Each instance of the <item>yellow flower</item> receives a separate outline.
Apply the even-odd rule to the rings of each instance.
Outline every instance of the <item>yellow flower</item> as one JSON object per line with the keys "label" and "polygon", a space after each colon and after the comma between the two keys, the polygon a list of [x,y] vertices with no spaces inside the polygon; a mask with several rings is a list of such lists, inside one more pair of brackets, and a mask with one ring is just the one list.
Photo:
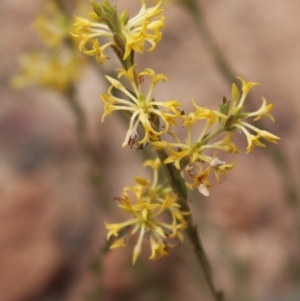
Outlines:
{"label": "yellow flower", "polygon": [[34,23],[35,28],[41,39],[45,45],[42,50],[36,51],[23,55],[19,58],[21,70],[19,74],[13,77],[11,81],[12,86],[16,88],[22,88],[30,86],[39,86],[54,89],[60,92],[64,92],[68,91],[73,83],[80,77],[82,68],[85,63],[84,57],[75,50],[71,42],[69,33],[72,23],[64,11],[59,7],[55,1],[48,1],[43,11],[39,14]]}
{"label": "yellow flower", "polygon": [[[235,128],[240,129],[246,136],[248,144],[246,151],[246,153],[248,153],[253,150],[254,145],[261,147],[265,147],[265,143],[264,145],[260,140],[260,138],[261,138],[275,144],[277,144],[277,140],[281,139],[279,137],[274,135],[269,132],[264,130],[260,130],[260,129],[248,123],[243,121],[239,121],[232,124]],[[251,129],[252,131],[256,132],[256,135],[251,134],[247,128]]]}
{"label": "yellow flower", "polygon": [[[218,132],[218,129],[209,133],[210,127],[217,123],[218,123],[219,117],[224,115],[216,111],[197,106],[193,99],[193,104],[195,108],[195,111],[183,116],[183,126],[187,126],[187,137],[183,143],[173,132],[172,135],[176,140],[176,142],[156,141],[151,142],[151,143],[155,150],[162,149],[167,149],[171,155],[164,161],[165,164],[174,163],[177,169],[181,171],[181,161],[185,159],[187,161],[182,165],[192,164],[197,161],[200,161],[208,163],[213,159],[204,153],[205,151],[210,149],[215,150],[215,149],[222,150],[226,152],[237,153],[239,152],[234,144],[231,140],[233,135],[229,132],[225,137],[215,142],[209,142]],[[192,133],[195,128],[200,128],[196,123],[200,120],[205,120],[206,123],[195,142],[192,138]]]}
{"label": "yellow flower", "polygon": [[224,161],[221,161],[216,155],[210,163],[210,165],[213,169],[214,170],[217,181],[221,180],[220,179],[220,177],[222,177],[221,181],[225,180],[226,178],[226,172],[227,170],[231,170],[235,165],[236,163],[236,159],[233,163],[229,164]]}
{"label": "yellow flower", "polygon": [[[197,188],[201,194],[208,196],[209,192],[208,188],[212,186],[208,178],[211,168],[213,168],[218,181],[221,174],[225,180],[226,171],[232,169],[235,163],[230,164],[220,161],[216,162],[209,152],[220,150],[231,153],[240,153],[232,141],[232,133],[227,133],[224,137],[216,138],[221,133],[225,131],[223,126],[218,123],[225,115],[220,112],[198,106],[193,99],[192,103],[196,109],[187,115],[182,115],[183,121],[183,126],[187,127],[187,133],[186,138],[183,143],[180,138],[172,131],[167,132],[175,139],[176,142],[160,141],[152,141],[151,144],[154,150],[166,149],[170,155],[164,160],[164,164],[169,164],[173,163],[178,170],[182,170],[187,165],[186,171],[194,181],[193,183],[186,183],[189,188]],[[198,135],[198,139],[194,139],[195,132],[200,127],[197,123],[202,120],[207,121]],[[202,165],[206,163],[210,165],[203,171]]]}
{"label": "yellow flower", "polygon": [[[130,56],[132,51],[143,53],[146,41],[150,44],[148,51],[153,51],[162,37],[161,29],[164,25],[164,21],[165,17],[161,15],[162,11],[159,3],[154,7],[146,8],[145,0],[141,0],[142,5],[138,14],[129,20],[126,10],[118,16],[114,7],[111,6],[108,1],[104,1],[102,5],[92,2],[95,13],[89,13],[90,20],[82,17],[75,17],[74,30],[72,35],[80,40],[79,49],[88,55],[96,55],[101,53],[97,60],[99,63],[103,63],[107,58],[103,53],[106,48],[111,46],[124,61]],[[92,50],[87,46],[88,42],[92,42]],[[95,42],[101,40],[101,42]]]}
{"label": "yellow flower", "polygon": [[37,31],[41,38],[48,47],[55,47],[60,45],[66,37],[68,37],[71,25],[71,23],[68,19],[66,15],[59,9],[54,1],[49,1],[46,5],[45,9],[37,18],[34,24]]}
{"label": "yellow flower", "polygon": [[[226,100],[221,106],[221,111],[222,115],[220,115],[221,124],[223,124],[224,128],[229,131],[239,131],[245,134],[248,144],[246,150],[246,154],[253,150],[254,145],[261,147],[265,147],[265,146],[260,139],[263,139],[276,144],[280,138],[278,136],[274,135],[267,131],[260,129],[245,121],[246,118],[254,117],[253,121],[257,121],[261,119],[265,116],[269,118],[274,122],[274,117],[270,113],[273,107],[273,104],[267,104],[266,99],[262,96],[262,105],[257,111],[253,112],[243,112],[244,103],[248,94],[253,87],[260,84],[253,82],[246,82],[243,78],[239,77],[238,78],[242,83],[242,96],[240,93],[236,85],[234,83],[232,86],[232,105]],[[254,136],[249,130],[255,132]]]}
{"label": "yellow flower", "polygon": [[247,117],[257,117],[253,120],[255,121],[259,120],[265,116],[269,118],[274,122],[275,122],[274,117],[269,113],[273,108],[273,104],[268,104],[268,106],[266,100],[263,96],[262,98],[262,106],[256,112],[246,113],[247,115]]}
{"label": "yellow flower", "polygon": [[[177,100],[162,102],[154,100],[153,95],[154,88],[158,81],[162,80],[165,81],[166,77],[162,74],[155,74],[153,70],[149,69],[144,70],[138,74],[135,73],[135,66],[133,66],[127,71],[121,68],[119,71],[119,78],[123,76],[127,78],[131,85],[131,89],[127,89],[121,82],[111,77],[107,76],[106,77],[111,84],[108,90],[108,94],[101,94],[101,98],[104,104],[104,113],[102,117],[102,122],[106,115],[118,110],[129,112],[131,116],[128,130],[123,143],[122,147],[129,145],[131,148],[135,143],[138,137],[137,130],[140,123],[143,126],[145,133],[143,138],[139,142],[141,145],[147,143],[149,139],[155,140],[169,129],[170,125],[175,124],[175,118],[181,114],[179,110],[177,109],[180,105]],[[151,79],[151,84],[148,93],[144,94],[142,91],[142,82],[145,76]],[[113,88],[120,90],[129,99],[124,99],[117,97],[112,94]],[[155,119],[160,118],[164,123],[165,127],[161,130],[156,129]]]}
{"label": "yellow flower", "polygon": [[194,100],[195,99],[192,99],[192,103],[196,110],[195,112],[192,112],[186,117],[184,122],[183,125],[189,124],[193,124],[199,121],[204,119],[209,121],[209,125],[212,125],[218,121],[218,118],[223,117],[223,116],[224,115],[217,111],[198,106]]}
{"label": "yellow flower", "polygon": [[75,54],[71,53],[66,50],[62,50],[51,54],[36,52],[24,55],[20,57],[20,62],[21,70],[20,74],[13,77],[11,83],[14,88],[19,89],[31,86],[40,86],[53,89],[61,92],[65,92],[69,90],[72,83],[80,77],[80,72],[78,71],[82,68],[83,62],[82,58]]}
{"label": "yellow flower", "polygon": [[[154,172],[154,177],[152,185],[147,179],[141,178],[136,178],[137,185],[131,187],[127,187],[123,190],[123,194],[122,198],[116,198],[120,203],[119,208],[131,215],[130,219],[122,223],[111,224],[105,223],[106,229],[108,230],[107,239],[113,236],[118,236],[120,231],[128,228],[127,233],[112,244],[110,248],[124,247],[132,236],[138,233],[137,243],[134,248],[133,255],[133,265],[141,252],[143,239],[148,238],[150,242],[151,252],[150,259],[156,259],[169,254],[170,249],[176,247],[183,242],[183,237],[182,232],[187,226],[184,215],[189,214],[180,210],[180,206],[177,202],[177,195],[171,194],[171,189],[157,184],[158,170],[160,164],[158,159],[154,161],[150,160],[145,162],[144,166],[149,166],[153,168]],[[130,192],[132,196],[129,196]]]}
{"label": "yellow flower", "polygon": [[189,175],[194,181],[193,183],[186,183],[187,187],[191,189],[196,188],[198,188],[198,191],[205,196],[209,196],[209,192],[208,187],[211,187],[212,185],[210,181],[208,179],[209,173],[210,175],[211,166],[208,166],[204,172],[202,169],[202,165],[198,162],[197,162],[186,167]]}
{"label": "yellow flower", "polygon": [[244,104],[244,100],[245,102],[246,97],[250,91],[255,85],[259,85],[259,83],[253,82],[247,82],[241,77],[237,77],[242,83],[242,92],[243,92],[239,102],[238,107],[242,107]]}

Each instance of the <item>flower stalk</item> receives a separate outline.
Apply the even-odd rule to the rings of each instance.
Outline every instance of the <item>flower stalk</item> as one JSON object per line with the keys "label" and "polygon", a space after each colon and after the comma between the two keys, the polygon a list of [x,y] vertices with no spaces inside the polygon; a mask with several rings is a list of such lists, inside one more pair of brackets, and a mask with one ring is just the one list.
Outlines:
{"label": "flower stalk", "polygon": [[[144,178],[135,177],[136,185],[123,188],[122,196],[117,198],[119,208],[129,214],[130,218],[124,222],[112,224],[105,222],[108,231],[107,238],[119,237],[111,246],[111,248],[125,247],[129,239],[136,235],[136,244],[133,250],[133,263],[135,263],[142,250],[143,240],[148,239],[151,251],[150,259],[153,260],[169,254],[172,249],[180,246],[184,241],[183,232],[190,241],[211,293],[215,301],[224,301],[224,294],[215,288],[211,268],[196,227],[193,222],[191,210],[189,206],[188,189],[198,189],[204,196],[209,196],[209,190],[212,186],[209,176],[212,170],[217,181],[225,180],[227,172],[233,169],[237,161],[228,163],[219,158],[218,151],[236,154],[240,152],[232,140],[233,134],[243,133],[247,140],[246,153],[251,152],[254,146],[265,147],[261,140],[265,140],[276,144],[280,138],[251,124],[265,116],[274,121],[270,111],[274,107],[263,98],[261,108],[253,112],[244,112],[244,106],[248,93],[258,83],[246,82],[243,78],[237,77],[241,82],[241,92],[235,84],[232,84],[232,101],[223,98],[218,110],[198,106],[192,99],[193,109],[189,114],[185,113],[177,99],[162,101],[154,96],[156,85],[167,80],[166,76],[148,68],[139,72],[134,60],[135,53],[142,53],[146,50],[153,51],[162,37],[161,31],[165,18],[159,4],[152,8],[146,8],[145,1],[141,0],[141,11],[131,19],[125,10],[120,15],[108,0],[103,0],[102,5],[92,1],[94,12],[90,13],[88,18],[76,17],[72,35],[79,40],[79,50],[89,56],[94,56],[99,64],[105,63],[109,58],[106,54],[106,48],[112,48],[123,68],[117,70],[118,76],[105,76],[110,84],[107,93],[102,93],[100,97],[104,105],[103,121],[109,115],[116,111],[124,112],[130,116],[129,125],[122,146],[143,150],[149,143],[158,156],[158,160],[147,160],[144,165],[153,168],[154,177],[152,182]],[[174,130],[179,123],[187,130],[186,139],[181,139]],[[162,166],[169,183],[158,184],[158,170]],[[194,5],[194,1],[190,0],[185,3],[189,7]],[[148,82],[149,89],[145,93],[144,82]],[[200,123],[204,123],[201,131],[201,128]],[[146,44],[151,44],[147,49]],[[193,182],[189,182],[190,177]]]}
{"label": "flower stalk", "polygon": [[[263,129],[259,122],[264,116],[274,122],[274,118],[270,113],[273,108],[263,96],[261,106],[258,110],[249,109],[249,92],[259,83],[247,82],[242,77],[237,77],[241,85],[232,84],[231,99],[224,97],[217,110],[200,106],[192,99],[192,110],[186,114],[177,98],[165,101],[156,95],[156,85],[167,82],[167,76],[148,68],[141,70],[135,60],[135,56],[146,51],[153,52],[162,38],[162,29],[165,24],[165,17],[160,3],[153,7],[147,7],[145,0],[141,0],[141,10],[132,18],[126,10],[121,13],[107,0],[100,4],[93,0],[91,2],[93,11],[86,17],[76,16],[70,36],[71,23],[67,16],[66,8],[60,0],[54,0],[48,8],[48,16],[42,15],[36,23],[40,36],[49,49],[48,53],[36,53],[22,58],[22,74],[12,81],[17,88],[35,84],[56,90],[64,95],[76,119],[76,131],[81,149],[96,167],[100,161],[98,154],[86,138],[86,118],[76,96],[75,82],[82,74],[82,66],[88,61],[79,56],[80,51],[102,65],[110,59],[108,49],[112,50],[120,62],[122,68],[105,77],[110,86],[106,92],[101,93],[100,98],[104,106],[102,121],[115,112],[124,113],[129,116],[129,122],[122,145],[146,154],[146,146],[158,157],[154,160],[147,159],[142,167],[152,168],[153,176],[152,180],[142,177],[134,177],[135,184],[124,188],[121,195],[115,198],[119,208],[129,216],[127,220],[117,223],[105,222],[110,249],[126,247],[129,240],[135,239],[136,243],[133,249],[132,264],[137,262],[147,239],[150,250],[150,259],[155,260],[170,254],[173,249],[182,246],[186,237],[190,242],[214,300],[224,301],[224,294],[215,288],[211,267],[193,218],[189,202],[188,189],[198,189],[199,193],[208,197],[213,186],[212,177],[218,182],[224,181],[229,171],[233,170],[236,160],[228,164],[222,157],[224,153],[238,154],[240,151],[232,140],[235,135],[244,135],[247,142],[246,153],[250,153],[255,147],[266,147],[265,141],[277,144],[279,137]],[[199,7],[195,0],[180,1],[191,13],[196,21],[223,75],[232,82],[237,80],[209,32]],[[185,138],[176,134],[176,126],[181,126],[186,132]],[[167,181],[160,183],[158,177],[160,168],[164,171]],[[277,153],[278,159],[284,167],[284,158]],[[74,46],[74,39],[78,45],[79,51]]]}
{"label": "flower stalk", "polygon": [[[207,256],[199,235],[197,227],[194,223],[191,215],[186,215],[187,227],[185,232],[193,248],[195,255],[203,273],[206,282],[213,297],[215,301],[224,301],[224,293],[217,290],[214,284],[212,270]],[[178,195],[178,202],[183,211],[190,211],[188,203],[188,196],[186,187],[185,183],[180,174],[173,164],[163,164],[164,169],[168,179],[172,188]],[[163,163],[167,156],[166,152],[163,150],[156,150],[157,154],[161,161]]]}

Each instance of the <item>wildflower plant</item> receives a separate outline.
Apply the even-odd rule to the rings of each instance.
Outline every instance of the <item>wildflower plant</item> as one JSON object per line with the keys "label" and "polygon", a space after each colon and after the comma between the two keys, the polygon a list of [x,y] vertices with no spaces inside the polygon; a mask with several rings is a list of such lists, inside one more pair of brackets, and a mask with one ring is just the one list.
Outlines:
{"label": "wildflower plant", "polygon": [[[160,74],[149,68],[141,70],[134,60],[135,52],[142,54],[146,50],[152,52],[161,40],[165,18],[160,3],[150,8],[141,0],[141,8],[138,14],[131,18],[126,10],[120,13],[108,0],[104,0],[101,4],[91,1],[93,10],[86,18],[76,16],[72,35],[78,40],[79,50],[89,56],[94,56],[99,64],[106,63],[109,58],[106,53],[106,48],[112,48],[120,62],[122,68],[116,70],[116,76],[105,76],[110,85],[107,92],[103,92],[100,97],[104,105],[103,119],[116,111],[122,111],[131,117],[122,146],[139,149],[149,148],[157,154],[157,160],[147,160],[143,166],[150,166],[154,172],[154,180],[150,182],[144,178],[135,178],[137,185],[125,187],[121,196],[116,198],[119,208],[128,214],[128,220],[118,223],[104,223],[108,231],[107,238],[119,237],[111,246],[112,249],[126,246],[129,239],[136,235],[136,242],[133,252],[133,263],[135,263],[142,249],[142,241],[146,238],[150,243],[150,259],[156,259],[169,254],[172,248],[180,246],[184,241],[185,234],[194,246],[197,257],[204,270],[207,279],[217,300],[221,298],[213,286],[211,277],[207,265],[207,259],[197,232],[192,221],[192,213],[189,207],[187,189],[198,189],[202,195],[209,196],[209,190],[212,186],[211,173],[215,175],[217,181],[224,181],[227,173],[235,167],[236,161],[228,163],[221,159],[223,153],[240,153],[233,140],[234,135],[245,134],[247,142],[246,153],[252,152],[254,146],[265,147],[264,140],[276,144],[279,137],[254,125],[255,121],[267,117],[274,121],[271,112],[273,104],[267,104],[266,99],[262,97],[262,106],[255,112],[246,112],[244,106],[248,93],[259,83],[245,81],[242,77],[238,77],[241,84],[240,90],[233,82],[231,100],[224,97],[218,108],[208,108],[199,106],[192,98],[193,111],[186,113],[177,99],[158,101],[154,95],[156,85],[167,80],[166,75]],[[169,183],[159,184],[158,179],[158,170],[162,166]],[[186,129],[186,136],[183,140],[176,133],[176,124]],[[145,91],[144,82],[150,80],[150,88]]]}
{"label": "wildflower plant", "polygon": [[[135,263],[141,251],[143,238],[148,237],[151,248],[151,254],[150,259],[153,260],[169,254],[170,249],[179,246],[183,241],[183,237],[182,230],[187,227],[184,216],[190,214],[189,212],[184,212],[180,210],[180,206],[177,201],[177,195],[173,193],[171,187],[158,184],[158,170],[161,164],[158,158],[155,160],[147,160],[143,166],[149,166],[153,169],[154,175],[152,185],[147,179],[139,177],[135,178],[137,185],[124,188],[122,197],[115,199],[119,201],[119,207],[131,216],[128,220],[122,223],[111,224],[105,223],[106,227],[109,231],[107,236],[108,240],[112,236],[118,236],[120,231],[124,228],[132,226],[132,229],[114,243],[111,248],[116,248],[126,246],[129,238],[139,231],[137,243],[134,248],[133,257],[133,263]],[[164,219],[165,215],[169,215],[169,221]],[[132,196],[128,196],[131,192]]]}
{"label": "wildflower plant", "polygon": [[[141,70],[135,60],[135,53],[142,55],[145,51],[153,52],[162,38],[161,30],[165,25],[165,18],[160,2],[152,7],[147,7],[145,1],[141,0],[141,9],[132,18],[126,10],[120,13],[108,0],[98,3],[91,0],[92,10],[86,17],[76,16],[71,30],[71,23],[52,1],[49,5],[45,13],[36,20],[36,27],[49,52],[44,53],[38,52],[26,55],[21,60],[22,73],[14,78],[12,82],[15,88],[35,84],[54,89],[72,97],[70,93],[74,87],[74,81],[82,74],[80,70],[86,62],[80,52],[95,58],[97,63],[102,65],[109,61],[109,47],[121,63],[114,76],[104,75],[109,86],[107,91],[101,93],[100,98],[104,106],[102,121],[118,110],[130,117],[125,136],[121,146],[142,151],[147,147],[158,156],[155,160],[146,160],[143,166],[152,168],[153,174],[152,182],[142,177],[135,177],[135,186],[128,186],[124,188],[121,195],[115,198],[119,208],[128,216],[125,221],[112,223],[106,221],[107,239],[116,238],[109,248],[125,247],[129,240],[135,240],[132,262],[136,263],[144,245],[143,241],[148,240],[150,248],[150,259],[154,260],[170,254],[172,249],[181,247],[186,236],[194,247],[195,253],[215,300],[222,300],[222,294],[215,289],[207,258],[192,218],[193,214],[189,205],[188,189],[195,189],[208,198],[212,185],[212,176],[219,182],[224,181],[228,172],[234,169],[238,161],[227,162],[222,159],[224,153],[240,154],[233,140],[235,135],[245,135],[247,146],[245,152],[250,153],[255,146],[265,147],[265,141],[276,144],[280,138],[256,125],[257,121],[265,117],[274,121],[271,111],[273,107],[263,96],[261,107],[254,111],[248,112],[245,108],[248,94],[259,83],[246,81],[238,76],[240,88],[233,82],[230,99],[224,97],[218,107],[210,108],[199,106],[197,100],[191,99],[192,111],[186,112],[177,98],[165,100],[159,99],[154,93],[157,86],[167,81],[167,76],[149,67]],[[184,128],[186,136],[182,138],[176,131],[177,126]],[[166,182],[160,183],[158,175],[161,169],[165,174]],[[75,39],[77,49],[73,48]]]}

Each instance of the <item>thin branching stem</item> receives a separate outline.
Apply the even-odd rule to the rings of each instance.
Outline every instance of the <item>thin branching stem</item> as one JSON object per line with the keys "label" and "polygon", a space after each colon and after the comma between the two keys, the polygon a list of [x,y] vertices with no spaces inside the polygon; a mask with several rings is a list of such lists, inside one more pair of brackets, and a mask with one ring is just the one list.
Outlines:
{"label": "thin branching stem", "polygon": [[[192,215],[187,215],[186,220],[188,225],[185,231],[188,238],[193,247],[194,252],[196,256],[198,262],[202,270],[210,291],[215,301],[224,301],[224,295],[222,291],[218,291],[215,286],[213,280],[212,270],[207,256],[202,244],[200,237],[198,233],[197,228],[192,219]],[[188,204],[188,195],[186,186],[184,181],[179,171],[175,168],[174,164],[163,164],[164,160],[168,157],[165,150],[157,150],[157,154],[161,161],[167,177],[171,186],[173,190],[178,196],[178,202],[184,212],[191,212]]]}

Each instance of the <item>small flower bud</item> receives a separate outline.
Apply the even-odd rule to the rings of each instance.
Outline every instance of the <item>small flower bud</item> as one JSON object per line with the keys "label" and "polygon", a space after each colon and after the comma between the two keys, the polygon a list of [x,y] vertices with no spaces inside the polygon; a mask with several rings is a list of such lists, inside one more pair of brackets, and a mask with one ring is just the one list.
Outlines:
{"label": "small flower bud", "polygon": [[209,196],[210,194],[210,193],[206,185],[202,183],[198,186],[198,188],[199,192],[203,195],[205,196]]}
{"label": "small flower bud", "polygon": [[217,156],[213,158],[210,163],[210,166],[215,169],[215,168],[219,168],[218,167],[223,165],[227,163],[225,161],[221,161]]}

